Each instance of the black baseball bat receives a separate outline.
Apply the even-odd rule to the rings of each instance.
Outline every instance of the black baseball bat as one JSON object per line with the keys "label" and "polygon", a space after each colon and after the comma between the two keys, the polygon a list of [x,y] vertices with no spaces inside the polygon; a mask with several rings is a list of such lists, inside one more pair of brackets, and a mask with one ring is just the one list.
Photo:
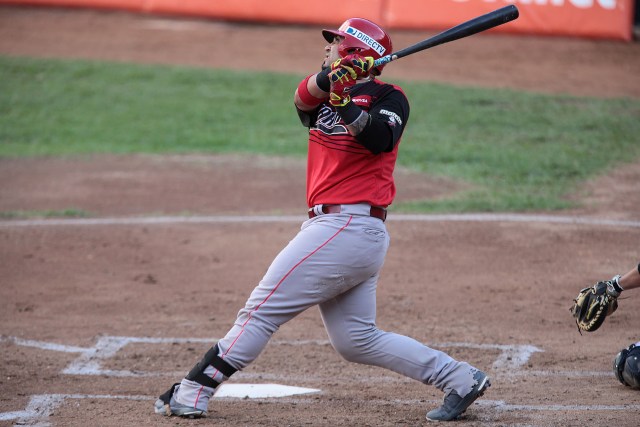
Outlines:
{"label": "black baseball bat", "polygon": [[517,19],[519,15],[519,11],[515,5],[509,5],[472,19],[408,47],[375,60],[374,67],[382,65],[398,59],[435,46],[453,41],[490,29]]}

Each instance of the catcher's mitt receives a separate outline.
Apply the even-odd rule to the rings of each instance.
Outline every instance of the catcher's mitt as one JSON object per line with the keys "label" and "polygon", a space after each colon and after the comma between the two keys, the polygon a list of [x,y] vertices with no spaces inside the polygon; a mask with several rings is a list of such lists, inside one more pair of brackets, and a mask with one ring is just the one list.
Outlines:
{"label": "catcher's mitt", "polygon": [[615,278],[609,281],[601,281],[590,287],[582,289],[574,300],[574,304],[570,309],[575,319],[580,333],[583,331],[591,332],[597,330],[602,324],[607,316],[613,313],[618,308],[617,298],[621,293],[614,288],[613,281]]}

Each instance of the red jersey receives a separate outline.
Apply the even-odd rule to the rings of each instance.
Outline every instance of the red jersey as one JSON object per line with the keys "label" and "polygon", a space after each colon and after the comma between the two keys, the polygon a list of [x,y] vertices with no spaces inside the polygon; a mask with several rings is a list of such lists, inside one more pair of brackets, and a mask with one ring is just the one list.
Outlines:
{"label": "red jersey", "polygon": [[393,176],[400,139],[409,115],[409,104],[402,90],[396,86],[375,80],[355,85],[351,92],[352,102],[371,115],[373,120],[382,120],[390,128],[393,140],[386,151],[375,155],[353,136],[349,134],[343,121],[334,108],[328,102],[321,104],[313,114],[309,134],[307,177],[307,202],[309,207],[319,204],[344,204],[367,203],[374,206],[388,207],[394,199],[396,192]]}

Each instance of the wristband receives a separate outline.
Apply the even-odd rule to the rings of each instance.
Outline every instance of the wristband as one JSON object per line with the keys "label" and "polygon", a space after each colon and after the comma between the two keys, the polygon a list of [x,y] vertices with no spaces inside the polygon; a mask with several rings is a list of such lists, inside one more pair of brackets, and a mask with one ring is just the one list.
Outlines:
{"label": "wristband", "polygon": [[319,88],[325,92],[330,92],[330,80],[328,76],[328,74],[332,71],[331,67],[327,67],[324,69],[316,75],[316,83]]}
{"label": "wristband", "polygon": [[354,122],[359,118],[363,110],[352,102],[348,102],[346,105],[337,107],[336,109],[338,113],[346,125],[352,124]]}
{"label": "wristband", "polygon": [[620,275],[616,275],[616,276],[612,278],[611,282],[613,286],[613,287],[616,291],[616,292],[620,293],[624,290],[620,284],[619,285],[619,280],[621,277]]}
{"label": "wristband", "polygon": [[325,101],[324,99],[316,97],[310,93],[308,89],[307,84],[312,75],[310,75],[301,82],[298,87],[298,96],[303,103],[311,107],[315,107],[319,105]]}

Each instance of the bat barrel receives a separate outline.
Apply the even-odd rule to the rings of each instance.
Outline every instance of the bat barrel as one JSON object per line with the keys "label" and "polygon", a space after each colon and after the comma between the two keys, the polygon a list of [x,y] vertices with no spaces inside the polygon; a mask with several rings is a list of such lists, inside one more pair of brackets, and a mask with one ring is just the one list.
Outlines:
{"label": "bat barrel", "polygon": [[519,11],[515,5],[509,5],[480,16],[453,27],[430,38],[417,43],[399,51],[382,57],[374,61],[374,67],[379,66],[400,58],[438,45],[456,40],[490,29],[517,19],[519,16]]}

